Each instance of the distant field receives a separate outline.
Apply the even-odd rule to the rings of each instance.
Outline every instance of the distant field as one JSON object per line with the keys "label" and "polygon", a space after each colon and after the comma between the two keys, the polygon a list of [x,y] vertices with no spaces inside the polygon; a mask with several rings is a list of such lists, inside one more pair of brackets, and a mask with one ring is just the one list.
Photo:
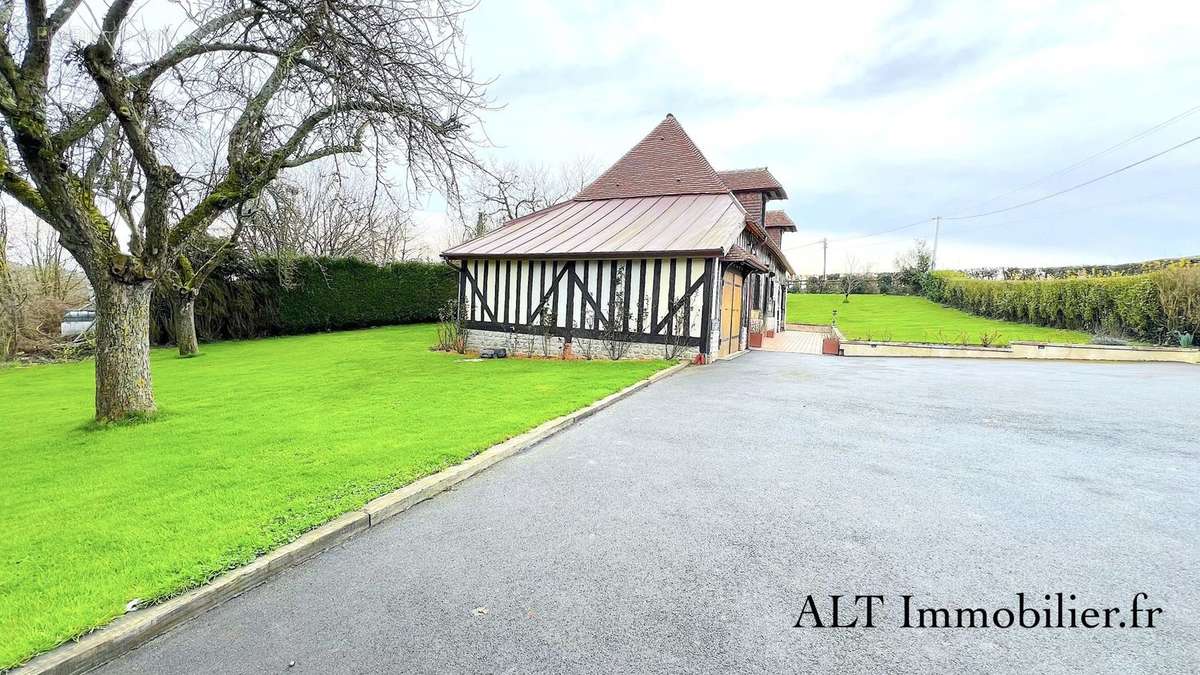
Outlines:
{"label": "distant field", "polygon": [[850,295],[850,303],[844,303],[841,294],[790,294],[788,298],[787,321],[794,323],[829,324],[836,309],[838,328],[850,339],[953,344],[982,344],[985,340],[994,345],[1005,345],[1015,340],[1067,343],[1088,343],[1092,337],[1088,333],[984,318],[955,309],[945,307],[919,296],[865,295]]}

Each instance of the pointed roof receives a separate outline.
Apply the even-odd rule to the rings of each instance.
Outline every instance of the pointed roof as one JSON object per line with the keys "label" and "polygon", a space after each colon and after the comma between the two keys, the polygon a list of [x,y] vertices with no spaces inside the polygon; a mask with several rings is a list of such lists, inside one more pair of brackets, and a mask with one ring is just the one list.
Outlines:
{"label": "pointed roof", "polygon": [[668,114],[661,123],[606,171],[573,198],[580,201],[608,199],[673,195],[726,194],[730,190],[672,114]]}
{"label": "pointed roof", "polygon": [[765,216],[765,226],[768,228],[786,228],[786,231],[793,232],[797,231],[795,224],[783,210],[767,210]]}
{"label": "pointed roof", "polygon": [[758,167],[754,168],[722,171],[718,175],[732,192],[760,191],[770,193],[770,199],[787,199],[787,195],[779,181],[772,175],[767,167]]}

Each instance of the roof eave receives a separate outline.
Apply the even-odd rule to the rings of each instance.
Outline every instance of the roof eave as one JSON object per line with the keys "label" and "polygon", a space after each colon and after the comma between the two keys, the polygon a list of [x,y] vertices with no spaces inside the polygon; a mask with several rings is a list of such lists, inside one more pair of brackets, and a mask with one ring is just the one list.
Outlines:
{"label": "roof eave", "polygon": [[447,260],[476,259],[617,259],[671,257],[718,257],[726,254],[722,248],[709,248],[705,249],[636,251],[527,253],[501,253],[481,254],[442,252],[441,257]]}

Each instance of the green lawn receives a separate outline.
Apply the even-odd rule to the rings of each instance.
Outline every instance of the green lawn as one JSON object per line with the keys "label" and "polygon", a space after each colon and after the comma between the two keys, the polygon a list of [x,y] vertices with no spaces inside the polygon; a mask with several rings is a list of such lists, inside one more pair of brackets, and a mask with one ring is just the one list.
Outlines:
{"label": "green lawn", "polygon": [[428,351],[435,335],[432,326],[410,326],[206,345],[200,358],[178,359],[171,350],[156,350],[151,361],[161,414],[151,422],[106,428],[92,426],[93,368],[92,362],[0,369],[0,421],[4,442],[0,467],[0,670],[112,620],[132,598],[161,599],[201,584],[373,498],[461,460],[544,421],[579,408],[669,365],[665,362],[574,362],[507,359],[466,363],[457,355]]}
{"label": "green lawn", "polygon": [[850,303],[844,303],[841,294],[789,294],[786,320],[796,323],[828,324],[836,309],[838,328],[850,339],[909,342],[961,344],[982,344],[984,335],[993,336],[992,344],[1003,345],[1015,340],[1067,343],[1088,343],[1092,336],[1082,332],[986,318],[939,305],[923,297],[883,295],[850,295]]}

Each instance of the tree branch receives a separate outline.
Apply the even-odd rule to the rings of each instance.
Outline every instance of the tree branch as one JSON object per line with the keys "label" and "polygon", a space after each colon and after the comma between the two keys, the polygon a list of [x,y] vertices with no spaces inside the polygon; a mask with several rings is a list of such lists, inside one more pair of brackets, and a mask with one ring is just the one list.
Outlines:
{"label": "tree branch", "polygon": [[49,31],[52,35],[58,31],[74,13],[78,7],[82,4],[82,0],[63,0],[51,15],[46,23]]}
{"label": "tree branch", "polygon": [[[130,79],[130,85],[144,90],[149,88],[161,75],[188,58],[213,51],[202,49],[202,40],[207,37],[243,19],[261,15],[261,10],[253,9],[241,9],[221,15],[201,25],[155,62],[148,65]],[[107,118],[111,109],[102,95],[87,110],[81,117],[63,127],[53,138],[56,147],[65,148],[71,146],[87,135]],[[248,45],[244,51],[251,51]]]}

